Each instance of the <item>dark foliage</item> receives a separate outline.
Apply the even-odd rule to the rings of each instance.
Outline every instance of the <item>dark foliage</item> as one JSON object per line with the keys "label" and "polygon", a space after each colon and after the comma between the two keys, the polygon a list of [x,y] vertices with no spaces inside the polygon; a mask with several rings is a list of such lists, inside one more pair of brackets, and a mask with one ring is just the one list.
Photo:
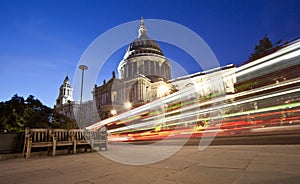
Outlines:
{"label": "dark foliage", "polygon": [[67,127],[74,128],[74,121],[63,115],[57,114],[54,113],[52,108],[46,106],[42,104],[40,100],[36,99],[33,95],[28,96],[26,100],[22,97],[16,94],[8,101],[0,102],[0,132],[24,132],[26,127],[35,128],[46,128],[50,127],[57,128],[69,128]]}
{"label": "dark foliage", "polygon": [[249,60],[254,60],[269,54],[273,52],[273,50],[275,50],[281,42],[281,40],[277,41],[276,44],[273,44],[271,40],[269,38],[267,34],[265,34],[263,38],[260,40],[258,45],[255,45],[254,52],[250,55]]}

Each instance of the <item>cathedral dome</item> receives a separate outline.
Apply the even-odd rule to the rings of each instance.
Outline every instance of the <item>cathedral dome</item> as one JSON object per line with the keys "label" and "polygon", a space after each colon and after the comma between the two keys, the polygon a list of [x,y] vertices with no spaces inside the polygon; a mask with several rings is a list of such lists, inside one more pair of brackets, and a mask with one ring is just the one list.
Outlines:
{"label": "cathedral dome", "polygon": [[119,64],[118,69],[120,79],[129,80],[136,78],[140,74],[146,76],[151,75],[155,75],[167,79],[171,79],[171,67],[170,63],[164,55],[160,47],[157,42],[147,36],[147,30],[144,24],[144,18],[141,19],[141,24],[138,31],[138,37],[134,41],[130,43],[127,49],[123,59]]}
{"label": "cathedral dome", "polygon": [[129,46],[127,50],[128,56],[126,59],[132,58],[133,57],[140,56],[146,54],[155,54],[159,55],[164,56],[160,47],[155,41],[151,39],[146,35],[142,35],[142,36],[134,40]]}
{"label": "cathedral dome", "polygon": [[147,36],[147,30],[144,24],[144,20],[142,18],[141,23],[139,30],[139,34],[138,38],[131,42],[127,49],[124,59],[127,59],[132,58],[138,56],[149,55],[153,54],[157,55],[164,56],[164,55],[159,45],[153,40]]}

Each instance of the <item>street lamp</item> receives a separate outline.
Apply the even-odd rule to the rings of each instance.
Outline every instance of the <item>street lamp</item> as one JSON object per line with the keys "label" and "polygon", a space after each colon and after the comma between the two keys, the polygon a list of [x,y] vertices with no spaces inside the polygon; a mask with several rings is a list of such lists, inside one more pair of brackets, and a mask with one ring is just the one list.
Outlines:
{"label": "street lamp", "polygon": [[84,74],[84,71],[88,69],[89,68],[85,65],[80,65],[79,68],[80,69],[82,70],[82,74],[81,87],[81,91],[80,102],[80,106],[82,104],[82,100],[83,90]]}
{"label": "street lamp", "polygon": [[82,76],[81,85],[81,89],[80,104],[80,126],[82,122],[81,123],[82,119],[82,101],[83,89],[84,75],[84,71],[88,69],[89,68],[85,65],[80,65],[79,68],[80,69],[82,70]]}

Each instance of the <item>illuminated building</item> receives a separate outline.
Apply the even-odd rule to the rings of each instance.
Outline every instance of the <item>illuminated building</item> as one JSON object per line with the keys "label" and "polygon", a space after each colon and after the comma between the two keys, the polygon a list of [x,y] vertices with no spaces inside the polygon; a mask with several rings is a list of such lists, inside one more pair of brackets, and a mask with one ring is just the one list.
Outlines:
{"label": "illuminated building", "polygon": [[[200,95],[204,96],[210,94],[217,92],[234,93],[235,74],[236,68],[232,65],[222,67],[203,72],[199,72],[178,78],[172,79],[171,74],[171,65],[167,58],[164,56],[163,52],[158,43],[148,37],[146,28],[143,18],[141,24],[138,30],[138,37],[130,43],[123,58],[118,65],[118,78],[114,70],[110,79],[104,80],[102,85],[95,85],[93,91],[93,100],[91,101],[96,109],[101,119],[104,119],[113,116],[153,101],[176,91],[181,90],[191,85],[195,85]],[[65,112],[68,107],[66,103],[62,104],[57,103],[55,108],[59,109],[62,114],[69,115]],[[215,81],[217,75],[221,80]]]}
{"label": "illuminated building", "polygon": [[106,82],[105,80],[101,86],[95,85],[93,92],[94,100],[100,116],[103,119],[141,105],[154,100],[165,95],[167,95],[172,87],[167,81],[171,79],[171,67],[170,63],[164,55],[159,45],[147,35],[147,29],[142,18],[140,27],[138,31],[138,37],[131,43],[129,45],[123,58],[119,64],[118,69],[119,78],[117,78],[115,72],[112,73],[112,77]]}

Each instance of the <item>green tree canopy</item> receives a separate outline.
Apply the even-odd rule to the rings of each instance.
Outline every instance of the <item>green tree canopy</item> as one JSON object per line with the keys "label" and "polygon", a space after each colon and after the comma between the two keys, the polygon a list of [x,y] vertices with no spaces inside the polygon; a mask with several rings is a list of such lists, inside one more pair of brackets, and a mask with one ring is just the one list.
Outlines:
{"label": "green tree canopy", "polygon": [[54,112],[52,118],[51,123],[51,127],[54,128],[72,129],[78,129],[78,127],[77,123],[74,119],[70,119],[70,118],[62,114],[57,113],[59,112]]}
{"label": "green tree canopy", "polygon": [[23,132],[26,127],[35,128],[46,128],[50,127],[57,128],[75,128],[76,122],[63,115],[57,114],[53,112],[53,109],[42,104],[42,102],[31,95],[26,98],[26,100],[22,97],[21,97],[16,94],[8,101],[4,102],[0,102],[0,133],[5,131],[10,132]]}

